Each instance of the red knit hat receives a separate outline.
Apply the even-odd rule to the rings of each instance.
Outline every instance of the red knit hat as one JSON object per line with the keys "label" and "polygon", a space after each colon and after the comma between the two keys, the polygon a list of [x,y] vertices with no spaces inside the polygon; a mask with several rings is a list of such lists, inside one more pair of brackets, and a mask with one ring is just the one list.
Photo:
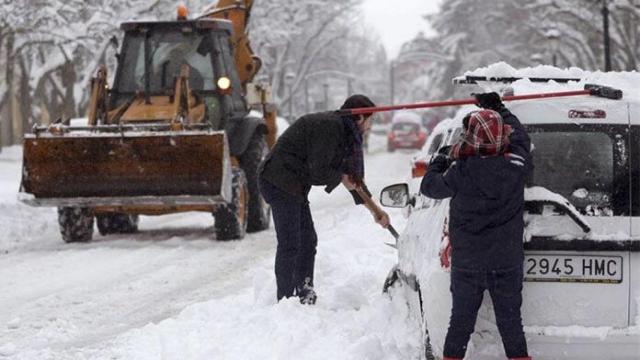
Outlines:
{"label": "red knit hat", "polygon": [[509,136],[512,132],[511,126],[504,124],[502,117],[496,111],[484,109],[483,110],[475,111],[465,117],[465,133],[458,143],[453,146],[450,152],[451,159],[458,159],[473,156],[495,156],[504,153],[508,147],[509,143]]}

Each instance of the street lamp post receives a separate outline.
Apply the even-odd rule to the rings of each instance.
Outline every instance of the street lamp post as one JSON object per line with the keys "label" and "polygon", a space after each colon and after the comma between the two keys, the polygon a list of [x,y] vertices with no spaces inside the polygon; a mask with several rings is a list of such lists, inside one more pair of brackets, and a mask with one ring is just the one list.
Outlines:
{"label": "street lamp post", "polygon": [[293,122],[293,96],[292,89],[293,83],[295,79],[295,74],[292,72],[287,72],[285,75],[285,84],[287,85],[289,97],[288,116],[289,122]]}
{"label": "street lamp post", "polygon": [[556,28],[552,28],[547,31],[545,35],[548,41],[551,54],[551,60],[553,67],[557,66],[557,53],[559,48],[560,38],[560,33]]}
{"label": "street lamp post", "polygon": [[602,0],[603,29],[604,37],[604,47],[605,67],[605,71],[611,71],[611,62],[610,45],[609,22],[609,10],[608,6],[609,0]]}
{"label": "street lamp post", "polygon": [[323,85],[324,95],[324,101],[325,111],[328,111],[329,109],[329,84],[325,82]]}
{"label": "street lamp post", "polygon": [[304,105],[305,113],[308,113],[309,111],[309,88],[308,90],[309,83],[308,85],[309,82],[307,77],[305,77],[304,84],[304,95],[305,99],[304,100]]}
{"label": "street lamp post", "polygon": [[395,96],[395,67],[396,63],[395,60],[391,60],[390,65],[390,103],[393,107],[394,104]]}

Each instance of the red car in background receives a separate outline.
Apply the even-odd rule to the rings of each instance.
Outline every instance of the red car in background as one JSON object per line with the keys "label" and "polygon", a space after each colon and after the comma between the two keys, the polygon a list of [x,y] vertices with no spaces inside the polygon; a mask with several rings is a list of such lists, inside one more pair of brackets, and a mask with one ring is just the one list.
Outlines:
{"label": "red car in background", "polygon": [[388,136],[387,148],[390,153],[398,149],[421,149],[425,144],[427,137],[427,131],[422,124],[421,118],[418,114],[410,112],[403,112],[395,115],[392,120]]}

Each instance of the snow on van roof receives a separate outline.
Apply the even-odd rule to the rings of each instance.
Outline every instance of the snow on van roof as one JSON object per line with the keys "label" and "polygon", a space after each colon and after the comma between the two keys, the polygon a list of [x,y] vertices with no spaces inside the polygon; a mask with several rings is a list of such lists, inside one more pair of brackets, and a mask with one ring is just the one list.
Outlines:
{"label": "snow on van roof", "polygon": [[[512,87],[516,95],[540,92],[583,90],[585,84],[594,84],[613,87],[622,90],[624,94],[623,100],[640,101],[640,75],[637,71],[627,72],[604,72],[598,71],[592,72],[573,67],[564,69],[546,65],[517,69],[504,62],[500,62],[485,67],[466,72],[464,76],[485,77],[489,78],[506,77],[524,78],[511,83]],[[565,83],[560,83],[552,81],[542,83],[532,82],[526,78],[582,79],[578,82],[572,81]],[[495,91],[495,85],[488,82],[479,84],[489,91]],[[499,85],[504,89],[504,84]]]}
{"label": "snow on van roof", "polygon": [[563,69],[547,65],[541,65],[534,67],[530,67],[517,69],[504,62],[498,62],[485,67],[476,69],[471,71],[468,71],[463,75],[468,76],[501,77],[525,77],[548,78],[582,78],[587,71],[574,67]]}

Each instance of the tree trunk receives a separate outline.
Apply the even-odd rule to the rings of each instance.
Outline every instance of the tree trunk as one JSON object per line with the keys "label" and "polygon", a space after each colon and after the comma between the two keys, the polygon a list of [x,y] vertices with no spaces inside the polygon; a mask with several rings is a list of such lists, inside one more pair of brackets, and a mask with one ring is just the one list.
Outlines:
{"label": "tree trunk", "polygon": [[5,70],[6,92],[6,102],[5,106],[2,110],[2,120],[0,127],[1,138],[0,139],[2,146],[12,145],[14,141],[13,134],[13,125],[12,114],[14,91],[13,85],[14,75],[14,60],[13,56],[15,37],[12,32],[7,35],[5,48],[6,54],[6,66]]}
{"label": "tree trunk", "polygon": [[62,99],[63,103],[63,119],[76,117],[76,107],[74,93],[74,88],[76,81],[76,73],[74,64],[72,60],[67,60],[62,68],[62,83],[65,89],[64,98]]}
{"label": "tree trunk", "polygon": [[30,86],[30,75],[24,60],[25,59],[21,57],[19,62],[20,66],[20,86],[19,90],[20,98],[19,105],[20,115],[22,122],[22,130],[21,135],[23,135],[31,130],[31,128],[33,125],[32,118],[33,114],[32,109],[32,98]]}

